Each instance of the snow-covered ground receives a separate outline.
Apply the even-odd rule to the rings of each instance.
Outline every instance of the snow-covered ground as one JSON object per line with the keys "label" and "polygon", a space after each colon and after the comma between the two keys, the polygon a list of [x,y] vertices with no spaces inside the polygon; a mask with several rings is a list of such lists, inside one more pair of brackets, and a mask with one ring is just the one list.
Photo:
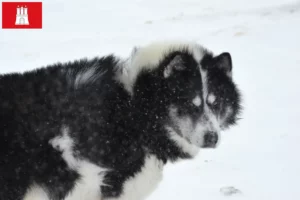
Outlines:
{"label": "snow-covered ground", "polygon": [[[234,77],[244,95],[244,107],[243,118],[237,126],[222,134],[222,142],[217,150],[203,150],[195,160],[182,162],[175,165],[167,165],[164,178],[159,187],[148,200],[165,200],[202,199],[217,200],[225,199],[266,200],[300,199],[300,144],[299,120],[300,116],[300,55],[300,2],[289,0],[172,0],[165,1],[159,0],[92,0],[88,1],[78,0],[43,0],[43,30],[0,30],[0,73],[23,71],[58,61],[66,61],[77,58],[94,56],[114,52],[122,56],[128,55],[134,45],[141,45],[157,39],[184,39],[195,40],[217,53],[228,51],[232,54],[234,67]],[[226,195],[231,186],[238,190],[232,194]]]}

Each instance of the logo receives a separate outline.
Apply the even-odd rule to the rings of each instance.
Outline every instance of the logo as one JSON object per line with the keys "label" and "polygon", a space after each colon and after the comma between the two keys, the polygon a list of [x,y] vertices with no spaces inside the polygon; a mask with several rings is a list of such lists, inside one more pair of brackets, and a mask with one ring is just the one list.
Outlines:
{"label": "logo", "polygon": [[42,27],[42,2],[2,2],[2,28],[5,29],[41,29]]}
{"label": "logo", "polygon": [[25,5],[25,7],[21,7],[21,9],[18,5],[16,16],[16,20],[15,25],[29,25],[28,16],[28,9]]}

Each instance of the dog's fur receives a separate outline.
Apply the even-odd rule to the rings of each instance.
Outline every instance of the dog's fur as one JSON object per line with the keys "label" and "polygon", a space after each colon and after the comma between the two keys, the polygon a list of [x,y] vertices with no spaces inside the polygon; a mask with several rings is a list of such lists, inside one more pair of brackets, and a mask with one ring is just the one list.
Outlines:
{"label": "dog's fur", "polygon": [[169,161],[192,158],[196,155],[200,147],[215,147],[219,137],[219,132],[235,123],[240,110],[240,95],[232,79],[232,68],[230,53],[223,53],[217,56],[197,44],[181,42],[157,42],[144,47],[135,48],[128,59],[123,60],[113,55],[91,59],[84,59],[67,63],[60,63],[20,74],[7,74],[0,77],[0,200],[15,200],[141,200],[148,196],[162,178],[162,167]]}

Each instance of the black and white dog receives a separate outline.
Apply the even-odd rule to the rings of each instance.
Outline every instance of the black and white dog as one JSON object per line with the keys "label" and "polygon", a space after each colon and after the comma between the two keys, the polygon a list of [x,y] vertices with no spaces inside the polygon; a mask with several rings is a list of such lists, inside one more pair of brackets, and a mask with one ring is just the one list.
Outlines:
{"label": "black and white dog", "polygon": [[232,61],[229,53],[223,53],[216,56],[198,44],[186,42],[157,42],[144,47],[135,48],[130,57],[125,60],[111,55],[99,58],[85,59],[67,63],[60,63],[24,73],[0,75],[0,200],[141,200],[146,198],[155,188],[162,178],[162,168],[168,162],[195,157],[200,147],[216,147],[220,132],[236,122],[240,109],[240,94],[232,78]]}

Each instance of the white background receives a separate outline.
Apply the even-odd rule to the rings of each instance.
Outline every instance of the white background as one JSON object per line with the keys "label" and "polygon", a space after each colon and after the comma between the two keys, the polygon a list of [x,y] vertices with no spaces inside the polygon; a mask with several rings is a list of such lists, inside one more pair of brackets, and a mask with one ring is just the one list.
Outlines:
{"label": "white background", "polygon": [[[300,133],[298,128],[300,116],[300,2],[289,0],[173,0],[166,1],[156,0],[92,0],[88,1],[78,0],[43,0],[43,30],[0,30],[0,73],[17,72],[32,69],[56,62],[112,53],[122,56],[128,56],[134,45],[142,45],[158,39],[182,39],[195,40],[215,52],[229,51],[233,59],[233,75],[244,95],[244,111],[239,125],[222,134],[222,141],[219,148],[214,150],[203,150],[195,160],[182,162],[175,165],[168,165],[165,170],[164,180],[148,200],[188,200],[192,199],[207,200],[231,199],[260,200],[300,200],[300,155]],[[227,196],[221,191],[225,187],[234,187],[241,192]]]}

